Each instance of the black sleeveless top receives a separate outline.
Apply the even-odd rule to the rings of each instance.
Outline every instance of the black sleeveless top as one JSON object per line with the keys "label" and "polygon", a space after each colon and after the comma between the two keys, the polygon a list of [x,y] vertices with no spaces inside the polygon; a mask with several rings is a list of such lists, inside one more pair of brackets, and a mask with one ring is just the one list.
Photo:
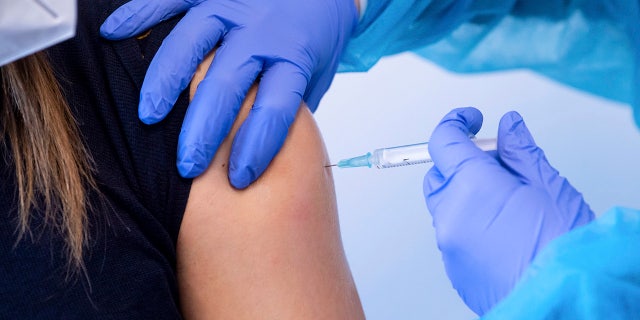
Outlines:
{"label": "black sleeveless top", "polygon": [[75,38],[48,50],[57,75],[79,125],[82,136],[95,162],[96,176],[102,198],[92,194],[89,231],[90,237],[84,260],[88,277],[78,276],[68,279],[62,237],[43,227],[37,211],[31,225],[33,236],[27,236],[17,243],[17,189],[12,165],[6,161],[10,156],[6,148],[0,148],[0,275],[0,319],[180,319],[176,274],[176,240],[192,180],[180,178],[176,166],[177,140],[189,97],[183,93],[173,110],[165,120],[149,127],[138,120],[137,112],[139,93],[146,69],[162,40],[174,26],[179,18],[175,18],[156,26],[146,38],[111,42],[99,37],[99,27],[106,17],[125,1],[79,0],[78,31]]}

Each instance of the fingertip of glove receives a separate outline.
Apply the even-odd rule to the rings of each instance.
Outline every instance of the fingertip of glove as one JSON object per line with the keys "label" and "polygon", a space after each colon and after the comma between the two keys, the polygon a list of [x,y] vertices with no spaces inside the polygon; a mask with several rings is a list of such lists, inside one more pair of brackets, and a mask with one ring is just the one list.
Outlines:
{"label": "fingertip of glove", "polygon": [[502,117],[500,123],[500,127],[509,131],[510,132],[514,132],[524,124],[524,120],[523,119],[519,113],[515,111],[509,111]]}
{"label": "fingertip of glove", "polygon": [[101,36],[107,39],[112,40],[113,40],[113,35],[114,29],[112,25],[110,24],[110,20],[108,19],[100,26],[100,30],[99,31]]}
{"label": "fingertip of glove", "polygon": [[249,170],[245,169],[235,169],[233,165],[230,163],[229,180],[233,187],[241,190],[246,188],[252,183],[256,180],[254,175]]}
{"label": "fingertip of glove", "polygon": [[183,178],[194,178],[200,175],[204,171],[203,168],[195,163],[188,161],[180,161],[177,163],[177,167],[180,174]]}
{"label": "fingertip of glove", "polygon": [[499,128],[499,136],[504,136],[508,135],[515,136],[519,137],[521,144],[526,137],[528,143],[533,143],[533,140],[523,118],[518,112],[514,111],[510,111],[503,116],[500,121]]}
{"label": "fingertip of glove", "polygon": [[128,23],[135,17],[138,12],[129,5],[125,4],[117,9],[108,16],[100,27],[100,34],[105,38],[111,40],[121,40],[133,35],[132,25]]}
{"label": "fingertip of glove", "polygon": [[100,31],[101,36],[109,40],[121,40],[127,36],[117,32],[122,25],[121,18],[118,13],[118,11],[116,11],[106,19],[100,27],[99,33]]}
{"label": "fingertip of glove", "polygon": [[148,115],[145,115],[139,114],[139,117],[140,121],[147,125],[151,125],[156,123],[160,121],[156,118]]}
{"label": "fingertip of glove", "polygon": [[467,130],[474,134],[476,134],[480,129],[482,125],[483,121],[483,116],[481,112],[477,109],[473,107],[466,107],[462,108],[458,108],[454,109],[447,114],[440,123],[442,124],[449,121],[454,120],[462,123]]}
{"label": "fingertip of glove", "polygon": [[170,109],[167,103],[163,102],[164,100],[160,99],[160,102],[154,104],[154,103],[149,102],[150,99],[142,97],[140,103],[138,110],[138,116],[140,120],[144,123],[148,125],[154,124],[164,119],[167,113],[166,110]]}
{"label": "fingertip of glove", "polygon": [[179,172],[182,177],[187,178],[194,178],[198,176],[204,172],[208,166],[209,162],[208,158],[204,151],[200,148],[192,146],[188,146],[180,148],[177,157],[177,167]]}
{"label": "fingertip of glove", "polygon": [[236,189],[241,190],[245,189],[250,185],[252,181],[248,179],[244,178],[232,178],[230,175],[229,180],[232,186]]}
{"label": "fingertip of glove", "polygon": [[498,131],[498,150],[501,157],[514,157],[522,151],[529,150],[529,152],[537,149],[536,143],[527,127],[523,118],[518,112],[510,111],[501,118]]}
{"label": "fingertip of glove", "polygon": [[256,180],[265,170],[258,164],[251,164],[249,158],[239,156],[232,150],[229,160],[229,180],[232,186],[237,189],[245,189]]}
{"label": "fingertip of glove", "polygon": [[461,118],[466,119],[472,120],[478,118],[482,119],[482,114],[477,108],[471,107],[463,107],[461,108],[456,108],[450,111],[448,115],[452,116],[453,117],[457,116]]}

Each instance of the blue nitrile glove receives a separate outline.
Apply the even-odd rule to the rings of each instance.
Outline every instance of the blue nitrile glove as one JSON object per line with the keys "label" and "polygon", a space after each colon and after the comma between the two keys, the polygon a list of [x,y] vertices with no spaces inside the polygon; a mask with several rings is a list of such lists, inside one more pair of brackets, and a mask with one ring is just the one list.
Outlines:
{"label": "blue nitrile glove", "polygon": [[219,49],[186,114],[179,140],[177,167],[183,177],[195,177],[204,171],[229,131],[250,86],[260,77],[257,99],[249,115],[235,137],[230,157],[229,176],[231,184],[237,188],[244,188],[259,177],[282,146],[302,100],[314,111],[323,95],[329,87],[337,68],[340,56],[357,22],[357,11],[353,0],[190,0],[133,0],[116,10],[102,25],[100,34],[109,39],[116,40],[133,36],[172,16],[186,12],[182,19],[161,45],[148,70],[140,94],[139,118],[145,123],[152,124],[160,121],[168,114],[180,93],[187,87],[198,65],[206,54],[219,44]]}
{"label": "blue nitrile glove", "polygon": [[549,241],[575,227],[589,222],[595,217],[581,196],[548,162],[542,150],[537,146],[519,114],[515,112],[509,112],[501,119],[498,132],[498,152],[489,153],[483,152],[470,141],[469,133],[476,134],[482,124],[482,114],[475,108],[460,108],[447,114],[434,131],[429,142],[429,150],[435,166],[426,174],[424,182],[424,192],[427,205],[432,215],[438,244],[442,254],[447,273],[454,287],[468,306],[477,314],[482,315],[509,293],[534,257]]}

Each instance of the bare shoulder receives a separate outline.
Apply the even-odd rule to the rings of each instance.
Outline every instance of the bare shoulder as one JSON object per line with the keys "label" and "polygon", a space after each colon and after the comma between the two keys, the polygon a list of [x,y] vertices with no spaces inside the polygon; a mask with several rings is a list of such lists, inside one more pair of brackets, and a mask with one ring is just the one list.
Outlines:
{"label": "bare shoulder", "polygon": [[[258,319],[353,319],[364,318],[355,286],[344,253],[340,237],[333,181],[330,169],[324,167],[328,159],[320,133],[309,110],[302,105],[282,149],[262,176],[246,190],[236,190],[230,186],[227,176],[231,137],[225,141],[207,171],[193,182],[178,241],[178,273],[182,306],[187,318]],[[256,94],[254,87],[249,94],[230,136],[234,135],[237,128],[248,112]]]}

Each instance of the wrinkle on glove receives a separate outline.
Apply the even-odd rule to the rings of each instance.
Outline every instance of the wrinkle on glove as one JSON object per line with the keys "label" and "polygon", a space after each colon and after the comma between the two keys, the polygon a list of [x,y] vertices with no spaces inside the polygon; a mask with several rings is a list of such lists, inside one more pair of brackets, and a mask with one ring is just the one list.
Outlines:
{"label": "wrinkle on glove", "polygon": [[590,222],[594,216],[580,194],[548,162],[543,152],[535,143],[519,114],[511,112],[504,115],[499,126],[497,152],[490,153],[480,150],[469,138],[469,134],[476,134],[482,124],[482,114],[475,108],[461,108],[452,111],[444,117],[431,136],[429,148],[434,164],[424,178],[424,193],[427,205],[432,216],[437,240],[449,279],[469,308],[480,315],[488,311],[511,291],[523,272],[538,253],[551,240],[578,226]]}

